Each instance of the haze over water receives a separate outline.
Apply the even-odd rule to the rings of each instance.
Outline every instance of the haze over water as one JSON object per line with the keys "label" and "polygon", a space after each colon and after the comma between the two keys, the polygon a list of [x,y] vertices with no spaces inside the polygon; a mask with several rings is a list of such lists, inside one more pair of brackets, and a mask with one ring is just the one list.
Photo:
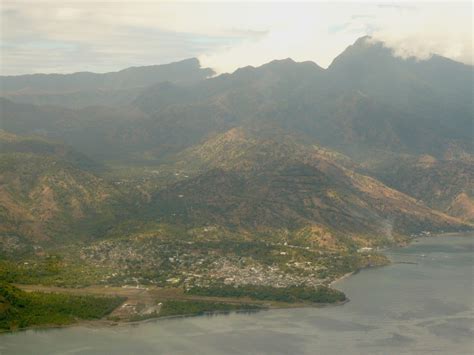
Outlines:
{"label": "haze over water", "polygon": [[345,292],[351,300],[348,304],[319,309],[315,308],[267,311],[254,314],[235,314],[152,321],[138,325],[101,328],[76,327],[50,330],[27,331],[0,336],[0,354],[191,354],[340,354],[349,352],[359,354],[474,354],[474,235],[466,236],[436,237],[419,240],[408,247],[389,251],[394,263],[388,267],[365,270],[339,283],[337,287]]}

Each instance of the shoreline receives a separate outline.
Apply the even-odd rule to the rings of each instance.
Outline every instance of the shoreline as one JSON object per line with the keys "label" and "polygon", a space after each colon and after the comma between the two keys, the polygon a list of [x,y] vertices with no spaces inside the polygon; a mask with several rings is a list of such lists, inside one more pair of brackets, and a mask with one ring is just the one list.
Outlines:
{"label": "shoreline", "polygon": [[448,238],[453,237],[470,237],[474,234],[474,230],[470,231],[452,232],[447,232],[435,234],[428,236],[418,236],[410,238],[405,244],[387,247],[379,250],[379,252],[386,256],[390,260],[390,264],[367,267],[363,267],[353,271],[347,273],[337,278],[328,284],[328,287],[332,288],[340,282],[358,273],[363,270],[372,268],[377,267],[383,267],[391,265],[393,262],[386,254],[387,251],[394,248],[407,248],[415,242],[420,241],[427,240],[434,237]]}
{"label": "shoreline", "polygon": [[[329,289],[330,288],[334,288],[334,284],[335,285],[341,281],[342,281],[359,272],[361,270],[359,269],[358,269],[345,274],[336,279],[328,284]],[[346,296],[347,298],[347,295]]]}
{"label": "shoreline", "polygon": [[[9,334],[32,330],[41,330],[56,329],[74,327],[81,327],[81,326],[93,328],[102,327],[133,326],[163,320],[204,316],[211,316],[236,313],[256,313],[264,311],[283,309],[295,309],[312,307],[313,308],[322,308],[332,306],[341,306],[351,301],[347,295],[344,301],[332,303],[293,303],[284,304],[280,303],[268,304],[261,303],[263,308],[257,309],[247,309],[243,308],[239,310],[225,311],[211,311],[200,314],[191,314],[173,315],[160,317],[160,316],[134,321],[101,319],[93,320],[80,320],[74,323],[61,325],[49,324],[34,326],[13,330],[0,330],[0,335]],[[404,245],[398,245],[399,249],[408,247],[418,240],[426,240],[435,237],[439,237],[446,238],[459,236],[460,237],[469,237],[473,232],[470,231],[466,232],[451,232],[436,234],[429,236],[419,236],[412,238]],[[337,278],[326,286],[333,289],[339,283],[365,269],[370,269],[371,267],[357,269],[347,273]],[[235,299],[229,300],[220,300],[220,302],[226,302],[235,303]],[[23,286],[30,287],[35,285],[17,285],[15,286]],[[392,248],[387,248],[382,251],[383,253]],[[377,266],[382,267],[390,265],[392,262],[390,264]]]}
{"label": "shoreline", "polygon": [[334,306],[341,306],[349,302],[351,300],[346,297],[346,300],[333,303],[316,303],[312,304],[308,303],[299,303],[276,306],[270,306],[265,308],[255,309],[243,309],[227,311],[210,311],[202,313],[192,313],[188,314],[152,317],[140,320],[131,321],[119,320],[118,321],[105,319],[89,320],[80,320],[73,323],[60,325],[50,324],[40,325],[12,330],[0,330],[0,337],[3,335],[12,334],[29,331],[39,331],[53,329],[59,329],[77,327],[97,328],[101,327],[108,328],[113,327],[136,326],[142,324],[175,319],[196,317],[225,315],[246,313],[251,314],[258,313],[264,311],[288,309],[317,308],[322,308]]}
{"label": "shoreline", "polygon": [[[190,301],[205,301],[234,304],[235,303],[254,305],[259,305],[261,308],[243,308],[235,310],[212,311],[208,311],[201,313],[194,313],[180,314],[165,316],[152,316],[148,318],[134,320],[125,318],[119,319],[113,319],[109,318],[116,310],[120,309],[122,305],[134,299],[137,295],[129,292],[138,290],[140,294],[149,290],[135,289],[126,289],[126,294],[116,293],[120,289],[113,290],[106,288],[110,293],[104,293],[97,289],[85,291],[84,289],[61,289],[57,287],[48,287],[41,285],[13,284],[27,292],[37,292],[68,293],[88,294],[98,296],[120,296],[128,298],[124,302],[107,315],[100,319],[79,319],[74,322],[66,324],[45,324],[37,325],[11,330],[0,330],[0,337],[5,334],[10,334],[33,330],[41,331],[42,330],[78,327],[98,328],[99,327],[134,326],[146,323],[164,320],[193,317],[235,314],[251,314],[265,311],[283,309],[318,308],[323,308],[331,306],[340,306],[351,301],[347,296],[345,300],[332,303],[322,303],[300,302],[288,303],[276,301],[264,301],[258,300],[231,298],[227,299],[223,298],[207,297],[203,299],[194,297],[189,298],[175,295],[173,298],[165,297],[168,299],[178,299]],[[149,294],[145,297],[154,299],[161,297],[156,294]],[[342,276],[348,277],[357,271]]]}
{"label": "shoreline", "polygon": [[[77,327],[97,328],[101,326],[105,328],[123,326],[134,326],[146,323],[150,323],[155,321],[202,316],[206,316],[221,315],[235,313],[255,313],[269,310],[270,308],[263,308],[261,309],[246,309],[227,311],[206,312],[202,314],[191,314],[175,315],[159,317],[160,316],[133,321],[115,321],[106,319],[88,320],[80,320],[74,323],[58,325],[56,324],[49,324],[33,326],[11,330],[0,330],[0,336],[8,334],[12,334],[29,331],[39,331],[53,329],[59,329]],[[302,307],[294,307],[297,308],[304,308]],[[277,308],[271,308],[272,309],[279,309]]]}
{"label": "shoreline", "polygon": [[[320,308],[342,306],[351,301],[347,294],[345,300],[332,303],[285,303],[274,301],[270,303],[264,303],[258,300],[254,300],[257,304],[261,304],[263,308],[257,309],[247,309],[243,308],[239,310],[225,311],[211,311],[200,314],[190,314],[174,315],[159,317],[161,316],[152,317],[140,320],[131,321],[123,320],[110,320],[105,318],[94,320],[80,320],[70,324],[58,325],[50,324],[34,326],[18,329],[11,331],[6,330],[4,331],[0,330],[0,336],[4,334],[9,334],[31,330],[41,330],[67,328],[76,326],[78,327],[82,326],[91,328],[104,327],[132,326],[164,320],[204,316],[210,316],[237,313],[257,313],[263,311],[285,309]],[[336,289],[334,286],[338,283],[358,273],[365,268],[361,268],[347,273],[337,278],[328,284],[327,288]],[[238,300],[233,298],[228,300],[217,300],[218,302],[229,303],[234,303]],[[28,285],[15,284],[15,286],[29,288],[35,285]],[[51,292],[62,292],[56,287],[51,287],[55,290]],[[43,289],[44,285],[36,285]],[[116,297],[119,294],[113,293]],[[66,289],[68,293],[71,290]],[[39,292],[45,292],[44,289]],[[127,299],[124,303],[129,299],[126,295]],[[139,291],[145,291],[141,289]],[[119,305],[116,309],[120,307]]]}

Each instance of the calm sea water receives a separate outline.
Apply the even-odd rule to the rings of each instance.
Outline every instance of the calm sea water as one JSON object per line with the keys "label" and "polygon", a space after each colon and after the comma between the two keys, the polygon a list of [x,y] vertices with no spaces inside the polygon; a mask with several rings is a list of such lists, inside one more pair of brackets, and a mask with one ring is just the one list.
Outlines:
{"label": "calm sea water", "polygon": [[0,336],[0,354],[232,354],[474,354],[474,235],[469,236],[437,237],[420,240],[409,247],[392,250],[390,254],[395,263],[387,267],[365,270],[337,284],[337,288],[345,292],[352,301],[344,305],[318,309],[273,310],[252,314],[236,314],[163,320],[137,325],[100,328],[76,327],[61,329],[28,331]]}

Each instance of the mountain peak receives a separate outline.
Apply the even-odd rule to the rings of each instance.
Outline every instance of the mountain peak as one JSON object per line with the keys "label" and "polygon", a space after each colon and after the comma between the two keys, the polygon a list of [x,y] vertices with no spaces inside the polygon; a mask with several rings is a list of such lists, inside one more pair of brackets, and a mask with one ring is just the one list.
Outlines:
{"label": "mountain peak", "polygon": [[378,60],[384,57],[393,57],[392,50],[384,46],[383,42],[376,40],[369,36],[364,36],[357,39],[353,44],[349,46],[333,60],[328,69],[335,70],[339,70],[342,66],[346,66],[348,64],[360,64],[372,60]]}
{"label": "mountain peak", "polygon": [[197,58],[189,58],[174,62],[163,64],[146,65],[138,66],[132,66],[121,70],[117,72],[111,72],[106,74],[120,73],[130,71],[151,70],[160,69],[164,67],[178,67],[183,68],[198,69],[196,70],[202,69],[200,62]]}
{"label": "mountain peak", "polygon": [[305,69],[312,70],[310,69],[322,70],[322,68],[314,62],[310,61],[297,62],[290,58],[285,58],[287,59],[274,60],[262,65],[263,66],[257,67],[260,69],[265,69],[288,70],[293,70],[294,68]]}
{"label": "mountain peak", "polygon": [[354,42],[352,46],[359,47],[367,47],[372,45],[376,42],[380,42],[375,40],[370,36],[369,35],[365,35],[365,36],[360,37]]}
{"label": "mountain peak", "polygon": [[297,63],[291,58],[289,56],[288,58],[282,59],[277,59],[273,60],[266,64],[264,65],[289,65]]}

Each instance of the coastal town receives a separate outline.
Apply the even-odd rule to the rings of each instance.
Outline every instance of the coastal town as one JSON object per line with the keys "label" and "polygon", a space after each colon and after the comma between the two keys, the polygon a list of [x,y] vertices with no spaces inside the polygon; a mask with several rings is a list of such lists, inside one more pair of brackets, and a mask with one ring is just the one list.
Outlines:
{"label": "coastal town", "polygon": [[316,287],[322,285],[327,285],[342,275],[360,268],[387,264],[387,260],[384,256],[371,248],[367,247],[351,251],[334,251],[291,244],[286,241],[276,242],[247,242],[232,240],[223,241],[203,240],[170,240],[155,238],[138,238],[123,240],[107,240],[79,249],[80,259],[85,263],[103,272],[97,284],[112,285],[152,285],[164,287],[182,287],[186,289],[196,286],[204,286],[216,283],[239,286],[244,285],[260,285],[278,287],[286,287],[300,285]]}

